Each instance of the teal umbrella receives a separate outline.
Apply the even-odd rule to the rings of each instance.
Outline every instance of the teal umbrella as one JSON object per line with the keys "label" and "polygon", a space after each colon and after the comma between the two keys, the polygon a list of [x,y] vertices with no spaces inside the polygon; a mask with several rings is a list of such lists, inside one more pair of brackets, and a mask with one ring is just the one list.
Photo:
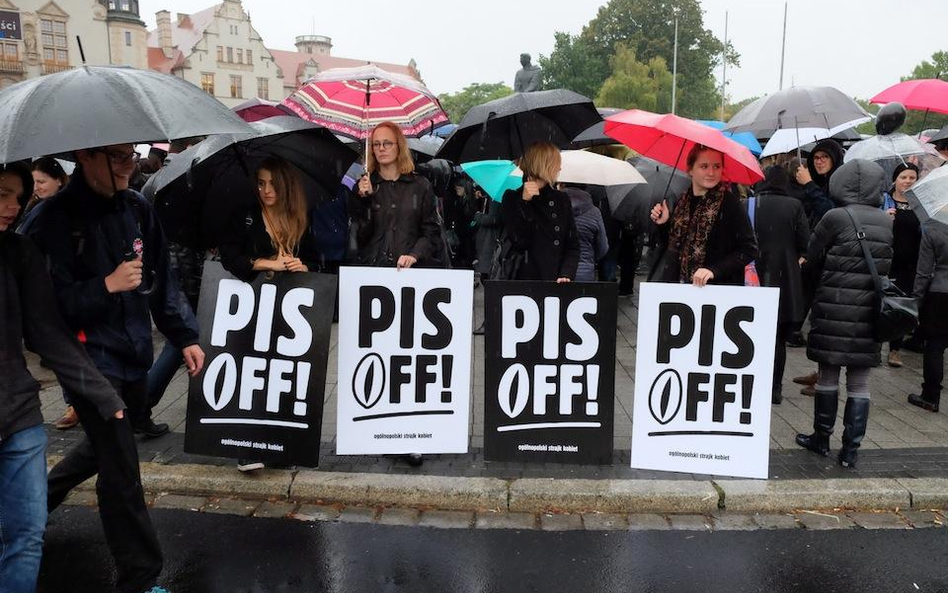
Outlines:
{"label": "teal umbrella", "polygon": [[732,132],[722,130],[726,126],[725,122],[713,120],[695,120],[700,123],[718,130],[725,136],[743,145],[749,149],[752,154],[758,156],[762,153],[762,148],[754,134],[750,132]]}
{"label": "teal umbrella", "polygon": [[518,188],[523,184],[522,173],[511,160],[485,160],[462,163],[460,168],[495,201],[501,201],[505,191]]}

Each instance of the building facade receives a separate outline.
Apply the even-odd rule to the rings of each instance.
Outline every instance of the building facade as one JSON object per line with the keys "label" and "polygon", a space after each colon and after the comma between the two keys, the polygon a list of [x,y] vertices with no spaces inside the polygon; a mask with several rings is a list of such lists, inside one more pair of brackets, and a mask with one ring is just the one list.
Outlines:
{"label": "building facade", "polygon": [[137,0],[0,0],[0,89],[23,80],[80,66],[84,63],[91,65],[121,64],[144,68],[147,64],[147,29],[139,16]]}

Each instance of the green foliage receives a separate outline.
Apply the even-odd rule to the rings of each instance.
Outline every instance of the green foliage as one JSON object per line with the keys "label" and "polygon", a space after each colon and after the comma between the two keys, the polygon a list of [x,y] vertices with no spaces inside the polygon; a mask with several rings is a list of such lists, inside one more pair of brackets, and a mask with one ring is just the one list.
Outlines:
{"label": "green foliage", "polygon": [[472,83],[459,92],[450,94],[445,93],[438,96],[439,101],[452,122],[459,123],[467,112],[473,107],[489,101],[505,97],[513,93],[513,89],[502,83]]}
{"label": "green foliage", "polygon": [[634,51],[620,43],[616,49],[616,53],[611,59],[612,75],[604,81],[596,101],[597,105],[604,107],[613,107],[625,109],[637,108],[655,112],[670,112],[672,76],[664,60],[660,57],[654,57],[646,64],[637,60]]}
{"label": "green foliage", "polygon": [[[948,51],[937,51],[932,56],[930,61],[924,60],[914,67],[910,75],[901,78],[902,81],[922,79],[948,78]],[[913,135],[930,128],[939,129],[948,124],[948,115],[908,109],[905,123],[899,131]]]}
{"label": "green foliage", "polygon": [[[869,101],[864,99],[854,98],[854,99],[860,106],[871,114],[875,115],[881,107],[880,105],[869,103]],[[875,125],[873,121],[869,121],[860,125],[855,128],[858,133],[862,134],[875,135]]]}
{"label": "green foliage", "polygon": [[610,74],[608,59],[603,60],[599,54],[590,47],[588,41],[579,36],[573,36],[563,32],[556,32],[554,49],[550,56],[540,55],[538,62],[542,69],[543,83],[541,87],[547,89],[566,88],[591,98],[596,96],[602,83]]}
{"label": "green foliage", "polygon": [[943,76],[948,77],[948,52],[944,51],[937,51],[932,56],[932,61],[924,60],[913,69],[912,73],[908,76],[900,78],[903,81],[910,80],[939,78]]}

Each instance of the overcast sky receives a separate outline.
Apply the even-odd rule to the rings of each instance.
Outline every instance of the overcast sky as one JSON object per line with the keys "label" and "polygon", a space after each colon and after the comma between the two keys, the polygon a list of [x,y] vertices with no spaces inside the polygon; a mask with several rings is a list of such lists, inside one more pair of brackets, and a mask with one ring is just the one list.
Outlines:
{"label": "overcast sky", "polygon": [[[428,87],[437,93],[454,92],[473,82],[503,82],[512,85],[520,53],[549,54],[553,47],[553,33],[558,30],[576,33],[595,15],[602,0],[400,0],[350,0],[330,3],[323,0],[242,0],[266,46],[276,49],[292,49],[296,35],[315,33],[332,37],[334,56],[402,63],[414,58]],[[935,51],[947,49],[948,0],[792,0],[789,4],[784,85],[832,85],[855,97],[868,98],[892,84]],[[734,101],[778,89],[784,2],[780,0],[702,0],[706,26],[723,40],[727,11],[729,40],[741,55],[741,68],[728,68],[728,92]],[[211,5],[197,0],[140,0],[141,15],[150,29],[155,27],[154,13],[158,10],[194,12]]]}

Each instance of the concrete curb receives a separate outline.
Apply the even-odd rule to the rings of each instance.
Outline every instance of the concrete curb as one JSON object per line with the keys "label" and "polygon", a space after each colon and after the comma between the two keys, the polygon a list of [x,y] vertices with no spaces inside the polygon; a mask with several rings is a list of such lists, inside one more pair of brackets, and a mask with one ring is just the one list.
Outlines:
{"label": "concrete curb", "polygon": [[[773,481],[741,480],[695,481],[681,480],[607,480],[532,478],[509,480],[491,478],[300,471],[265,470],[241,475],[235,468],[203,465],[142,463],[142,484],[147,493],[282,501],[363,507],[399,507],[461,511],[489,511],[535,513],[644,513],[709,515],[724,510],[734,513],[785,513],[808,509],[895,510],[948,508],[948,478],[879,479],[777,480]],[[93,478],[80,485],[79,490],[94,490],[95,482]],[[49,458],[50,468],[57,459]]]}

